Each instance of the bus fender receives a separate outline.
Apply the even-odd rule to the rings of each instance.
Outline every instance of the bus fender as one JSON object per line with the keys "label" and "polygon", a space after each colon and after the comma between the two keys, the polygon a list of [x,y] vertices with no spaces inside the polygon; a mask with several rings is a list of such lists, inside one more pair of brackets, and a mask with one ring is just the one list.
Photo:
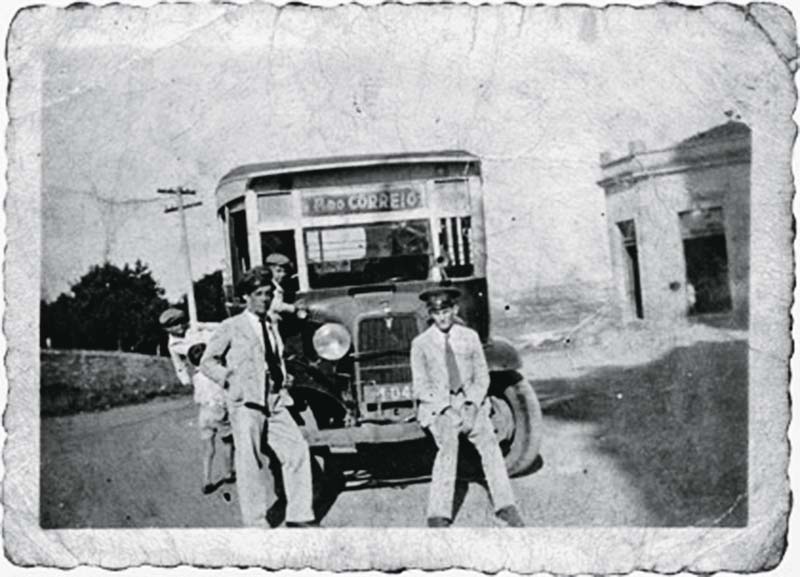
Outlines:
{"label": "bus fender", "polygon": [[522,367],[522,362],[519,354],[514,346],[507,340],[500,338],[493,338],[488,340],[484,347],[484,351],[489,371],[492,372],[498,372],[519,371]]}
{"label": "bus fender", "polygon": [[292,375],[293,382],[289,390],[293,397],[300,398],[308,398],[310,393],[319,400],[337,407],[343,411],[346,411],[346,406],[341,396],[337,394],[335,386],[323,372],[317,370],[310,365],[289,358],[286,363],[288,372]]}

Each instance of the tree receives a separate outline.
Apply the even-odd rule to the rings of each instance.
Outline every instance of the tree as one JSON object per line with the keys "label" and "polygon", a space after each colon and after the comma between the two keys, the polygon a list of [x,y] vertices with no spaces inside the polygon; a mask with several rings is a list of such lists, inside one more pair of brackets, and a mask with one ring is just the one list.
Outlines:
{"label": "tree", "polygon": [[215,271],[215,272],[207,274],[194,283],[195,296],[199,320],[207,322],[214,321],[222,321],[228,316],[225,306],[225,298],[223,287],[222,271]]}
{"label": "tree", "polygon": [[100,350],[117,350],[155,353],[163,336],[158,321],[158,315],[170,305],[163,297],[164,291],[157,283],[146,265],[137,260],[133,267],[127,264],[120,268],[107,262],[102,265],[95,265],[76,283],[72,285],[70,293],[60,295],[54,303],[45,305],[42,317],[42,332],[46,338],[50,337],[53,346],[59,348],[82,348]]}

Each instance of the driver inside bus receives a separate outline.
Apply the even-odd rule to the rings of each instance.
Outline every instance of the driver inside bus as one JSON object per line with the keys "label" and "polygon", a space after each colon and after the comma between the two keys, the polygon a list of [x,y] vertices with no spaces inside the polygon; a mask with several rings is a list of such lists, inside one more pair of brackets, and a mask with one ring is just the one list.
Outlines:
{"label": "driver inside bus", "polygon": [[423,226],[405,220],[375,228],[368,246],[369,260],[365,266],[364,273],[369,282],[378,283],[405,280],[421,280],[427,278],[429,263],[427,229]]}

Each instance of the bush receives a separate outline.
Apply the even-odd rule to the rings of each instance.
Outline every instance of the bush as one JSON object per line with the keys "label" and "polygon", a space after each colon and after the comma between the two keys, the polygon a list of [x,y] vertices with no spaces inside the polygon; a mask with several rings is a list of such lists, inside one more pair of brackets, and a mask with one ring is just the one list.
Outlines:
{"label": "bush", "polygon": [[191,394],[191,388],[180,385],[169,358],[129,353],[94,351],[45,351],[41,353],[41,379],[40,396],[41,416],[49,416],[74,414],[79,412],[101,410],[120,405],[142,402],[154,397]]}

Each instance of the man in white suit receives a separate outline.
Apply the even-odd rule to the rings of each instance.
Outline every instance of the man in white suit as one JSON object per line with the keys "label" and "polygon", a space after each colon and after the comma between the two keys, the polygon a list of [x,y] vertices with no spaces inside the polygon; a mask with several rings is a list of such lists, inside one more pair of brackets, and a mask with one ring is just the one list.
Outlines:
{"label": "man in white suit", "polygon": [[511,527],[523,527],[524,523],[517,509],[508,475],[490,417],[490,403],[487,397],[490,380],[488,369],[480,338],[474,330],[457,322],[459,289],[451,287],[438,287],[420,293],[420,299],[426,302],[432,325],[413,340],[411,348],[412,377],[415,397],[419,400],[418,419],[422,427],[430,432],[438,448],[433,467],[428,506],[428,526],[433,527],[448,527],[452,522],[459,439],[463,435],[473,444],[479,453],[496,515]]}
{"label": "man in white suit", "polygon": [[224,321],[212,336],[201,361],[201,371],[225,388],[236,451],[235,457],[236,483],[244,526],[267,527],[268,489],[272,486],[266,443],[274,451],[281,465],[287,502],[286,527],[313,527],[311,462],[308,444],[288,410],[293,402],[286,388],[286,371],[282,356],[283,345],[277,329],[270,321],[268,312],[274,291],[270,270],[257,266],[244,275],[237,287],[237,293],[245,299],[246,309],[241,313]]}

